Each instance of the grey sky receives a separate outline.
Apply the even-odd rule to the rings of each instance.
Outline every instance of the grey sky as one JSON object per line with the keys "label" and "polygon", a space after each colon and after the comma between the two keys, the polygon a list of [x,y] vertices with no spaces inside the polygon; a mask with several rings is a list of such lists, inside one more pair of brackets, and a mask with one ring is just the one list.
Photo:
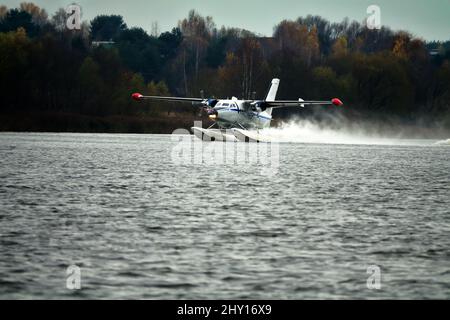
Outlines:
{"label": "grey sky", "polygon": [[[244,28],[268,36],[272,34],[274,25],[284,19],[292,19],[309,14],[314,14],[322,16],[334,22],[341,21],[345,16],[355,20],[362,21],[366,16],[366,10],[369,5],[375,4],[381,7],[381,23],[397,30],[406,30],[411,32],[416,36],[431,40],[450,40],[450,0],[280,0],[274,1],[254,0],[109,0],[74,0],[83,7],[84,19],[89,20],[101,13],[122,15],[129,26],[138,26],[150,31],[152,22],[158,22],[161,31],[166,31],[176,26],[178,21],[187,16],[189,9],[195,9],[203,15],[211,15],[218,27],[223,25]],[[73,2],[69,0],[26,0],[31,1],[44,8],[52,14],[60,7],[64,7]],[[21,1],[13,0],[1,0],[2,4],[12,7],[18,6]]]}

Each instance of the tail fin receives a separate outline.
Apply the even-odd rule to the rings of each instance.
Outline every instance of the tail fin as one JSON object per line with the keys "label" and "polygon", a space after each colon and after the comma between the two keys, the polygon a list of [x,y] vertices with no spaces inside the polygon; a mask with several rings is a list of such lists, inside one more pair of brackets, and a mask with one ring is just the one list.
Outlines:
{"label": "tail fin", "polygon": [[[279,85],[280,81],[280,80],[275,78],[275,79],[272,80],[272,83],[266,98],[265,101],[271,102],[275,101]],[[265,110],[270,116],[272,113],[272,108],[269,108]]]}

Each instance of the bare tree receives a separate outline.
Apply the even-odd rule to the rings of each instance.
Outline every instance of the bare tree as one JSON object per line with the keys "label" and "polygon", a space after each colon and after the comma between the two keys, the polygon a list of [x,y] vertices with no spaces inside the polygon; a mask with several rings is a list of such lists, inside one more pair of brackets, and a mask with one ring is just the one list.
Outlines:
{"label": "bare tree", "polygon": [[184,47],[189,50],[194,57],[194,66],[196,80],[198,77],[200,67],[200,63],[206,51],[211,36],[215,31],[215,25],[213,21],[212,17],[203,17],[194,10],[191,10],[189,13],[188,18],[183,20],[179,22],[179,27],[182,32],[184,36]]}
{"label": "bare tree", "polygon": [[242,83],[241,85],[242,89],[242,96],[245,100],[251,98],[251,95],[254,88],[255,70],[259,69],[262,62],[262,57],[261,48],[259,42],[254,38],[243,38],[238,53],[240,58],[240,62],[242,69],[242,77],[241,75]]}
{"label": "bare tree", "polygon": [[57,31],[62,32],[66,29],[66,25],[67,15],[66,10],[62,8],[59,8],[52,17],[51,22]]}
{"label": "bare tree", "polygon": [[151,36],[156,37],[158,37],[160,33],[159,29],[159,25],[157,21],[153,22],[152,21],[151,32]]}

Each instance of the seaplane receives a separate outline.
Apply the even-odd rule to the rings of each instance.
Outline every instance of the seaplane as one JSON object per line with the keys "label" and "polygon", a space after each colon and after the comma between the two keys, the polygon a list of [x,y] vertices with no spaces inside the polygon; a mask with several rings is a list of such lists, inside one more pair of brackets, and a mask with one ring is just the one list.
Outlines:
{"label": "seaplane", "polygon": [[294,100],[276,100],[280,79],[273,79],[265,100],[241,100],[235,97],[230,99],[202,98],[169,97],[159,96],[146,96],[139,93],[133,93],[131,97],[137,101],[149,100],[186,103],[190,103],[195,107],[199,107],[206,112],[209,118],[213,123],[209,128],[193,127],[191,129],[196,137],[204,141],[232,141],[255,142],[270,142],[270,138],[262,136],[259,131],[266,128],[269,128],[272,120],[272,111],[277,108],[292,107],[298,107],[305,108],[306,106],[323,105],[333,105],[337,107],[342,106],[343,102],[339,98],[334,98],[328,101],[306,101],[302,99]]}

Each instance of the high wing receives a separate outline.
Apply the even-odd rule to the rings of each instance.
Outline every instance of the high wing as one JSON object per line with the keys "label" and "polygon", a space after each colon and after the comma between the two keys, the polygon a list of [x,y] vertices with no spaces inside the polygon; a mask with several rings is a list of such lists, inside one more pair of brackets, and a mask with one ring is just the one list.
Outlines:
{"label": "high wing", "polygon": [[133,99],[138,101],[143,100],[149,100],[162,101],[175,102],[200,103],[206,100],[202,98],[188,98],[172,97],[152,96],[145,96],[141,94],[135,92],[132,96]]}
{"label": "high wing", "polygon": [[297,100],[288,100],[268,101],[264,101],[264,106],[268,108],[272,108],[293,107],[304,107],[307,105],[329,105],[342,106],[343,104],[341,100],[336,98],[333,99],[329,101],[305,101],[301,99]]}

